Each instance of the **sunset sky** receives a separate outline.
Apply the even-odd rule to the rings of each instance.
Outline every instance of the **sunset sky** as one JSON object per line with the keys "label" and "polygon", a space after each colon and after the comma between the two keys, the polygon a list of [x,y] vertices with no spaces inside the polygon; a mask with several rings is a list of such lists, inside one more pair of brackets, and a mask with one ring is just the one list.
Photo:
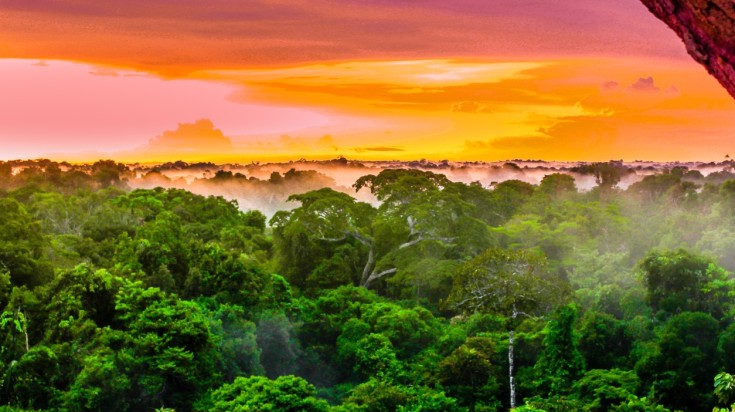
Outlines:
{"label": "sunset sky", "polygon": [[82,161],[108,157],[124,161],[278,161],[303,158],[402,159],[499,160],[517,158],[556,160],[720,160],[735,152],[735,101],[687,54],[681,41],[637,0],[247,0],[112,0],[5,0],[0,3],[0,159],[49,157],[60,160]]}

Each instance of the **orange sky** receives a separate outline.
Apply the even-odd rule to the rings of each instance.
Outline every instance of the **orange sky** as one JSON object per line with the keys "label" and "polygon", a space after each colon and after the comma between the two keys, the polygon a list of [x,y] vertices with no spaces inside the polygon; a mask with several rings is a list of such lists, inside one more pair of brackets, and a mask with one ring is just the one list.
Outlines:
{"label": "orange sky", "polygon": [[410,159],[495,160],[522,158],[554,160],[719,160],[732,151],[735,137],[735,103],[705,71],[687,56],[680,41],[636,0],[499,0],[415,1],[254,0],[249,2],[176,0],[149,1],[7,0],[0,7],[0,159],[47,157],[79,161],[110,157],[126,161],[209,160],[248,162],[308,158]]}

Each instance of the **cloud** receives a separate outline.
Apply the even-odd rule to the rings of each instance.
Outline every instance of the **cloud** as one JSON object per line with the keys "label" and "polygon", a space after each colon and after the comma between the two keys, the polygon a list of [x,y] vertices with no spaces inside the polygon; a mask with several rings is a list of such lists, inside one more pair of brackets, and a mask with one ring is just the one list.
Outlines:
{"label": "cloud", "polygon": [[677,86],[671,85],[664,91],[664,93],[669,95],[678,96],[680,92],[679,89],[680,88],[675,87]]}
{"label": "cloud", "polygon": [[643,77],[638,79],[625,90],[635,93],[640,93],[652,95],[658,94],[667,97],[677,96],[679,93],[679,89],[673,85],[669,85],[667,88],[663,89],[656,85],[653,76]]}
{"label": "cloud", "polygon": [[215,128],[211,120],[207,119],[201,119],[193,123],[180,123],[176,130],[165,131],[160,135],[150,140],[147,146],[141,150],[148,152],[175,153],[199,153],[222,154],[232,150],[233,146],[231,140],[223,134],[221,130]]}
{"label": "cloud", "polygon": [[618,82],[614,81],[607,81],[601,85],[601,89],[606,92],[618,90],[620,86]]}
{"label": "cloud", "polygon": [[469,152],[492,153],[500,158],[523,157],[562,160],[593,160],[602,153],[608,156],[615,143],[618,134],[615,119],[602,115],[566,116],[555,120],[551,126],[538,128],[536,134],[521,136],[510,136],[484,140],[471,140],[465,141],[465,150]]}
{"label": "cloud", "polygon": [[354,147],[352,150],[358,153],[371,152],[401,152],[405,151],[405,149],[398,147]]}
{"label": "cloud", "polygon": [[246,85],[243,91],[232,96],[233,101],[246,102],[256,100],[267,102],[275,102],[285,99],[294,104],[338,106],[341,111],[350,111],[357,108],[361,112],[377,109],[400,109],[446,112],[448,108],[452,111],[470,113],[489,113],[496,102],[526,104],[556,102],[558,98],[530,92],[539,82],[538,71],[558,64],[545,62],[508,62],[426,59],[414,61],[384,61],[350,62],[260,70],[212,71],[206,73],[209,78]]}
{"label": "cloud", "polygon": [[293,137],[289,135],[280,135],[278,140],[282,148],[288,151],[305,151],[311,147],[313,142],[308,139],[297,137]]}
{"label": "cloud", "polygon": [[623,88],[619,81],[608,81],[601,84],[599,96],[594,96],[593,99],[602,99],[599,103],[605,101],[609,104],[629,109],[637,108],[640,109],[641,105],[648,106],[652,103],[658,102],[676,97],[680,94],[679,88],[673,85],[664,88],[657,83],[658,79],[653,76],[639,77],[633,82]]}
{"label": "cloud", "polygon": [[470,113],[489,112],[490,110],[485,106],[476,101],[465,101],[457,103],[452,105],[451,110],[453,112]]}
{"label": "cloud", "polygon": [[158,162],[179,160],[190,161],[214,161],[223,160],[232,161],[240,157],[232,140],[219,129],[215,127],[211,120],[205,118],[189,123],[179,123],[174,130],[167,130],[149,140],[147,144],[131,150],[119,150],[108,152],[107,157],[133,162]]}
{"label": "cloud", "polygon": [[660,91],[660,88],[656,86],[653,77],[643,77],[636,80],[629,88],[631,90],[637,92],[652,93],[656,93]]}
{"label": "cloud", "polygon": [[[89,74],[97,76],[105,76],[118,77],[119,75],[118,71],[115,70],[110,68],[100,67],[95,67],[94,70],[88,72]],[[127,76],[131,75],[130,73],[125,75]]]}
{"label": "cloud", "polygon": [[323,147],[331,149],[335,151],[339,151],[339,147],[336,144],[333,137],[330,135],[325,135],[323,136],[317,140],[317,144],[319,147]]}
{"label": "cloud", "polygon": [[16,58],[51,58],[119,65],[174,75],[215,67],[240,67],[290,65],[319,61],[378,59],[382,58],[411,59],[431,57],[494,57],[524,59],[537,56],[642,55],[688,58],[677,37],[643,7],[632,7],[628,2],[560,0],[496,1],[460,0],[449,2],[442,0],[411,1],[317,0],[242,1],[218,0],[162,0],[154,2],[143,0],[80,1],[76,0],[5,0],[0,7],[4,22],[0,28],[0,55]]}
{"label": "cloud", "polygon": [[[324,135],[318,138],[310,137],[305,137],[285,135],[278,136],[278,149],[289,152],[299,152],[303,153],[328,150],[333,151],[338,151],[339,149],[334,139],[331,135]],[[261,144],[257,142],[253,142],[256,144]]]}

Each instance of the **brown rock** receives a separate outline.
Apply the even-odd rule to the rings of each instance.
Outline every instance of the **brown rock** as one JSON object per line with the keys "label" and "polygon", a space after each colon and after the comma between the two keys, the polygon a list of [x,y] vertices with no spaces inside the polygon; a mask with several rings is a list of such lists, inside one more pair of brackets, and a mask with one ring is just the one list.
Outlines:
{"label": "brown rock", "polygon": [[641,0],[649,9],[655,15],[673,29],[684,42],[689,53],[695,60],[704,65],[711,74],[717,78],[733,97],[735,97],[735,0]]}

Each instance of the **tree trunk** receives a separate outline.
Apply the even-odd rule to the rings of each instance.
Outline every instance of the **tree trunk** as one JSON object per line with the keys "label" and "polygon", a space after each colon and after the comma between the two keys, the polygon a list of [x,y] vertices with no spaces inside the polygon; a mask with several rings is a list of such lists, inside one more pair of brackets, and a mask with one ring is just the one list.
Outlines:
{"label": "tree trunk", "polygon": [[27,329],[24,328],[25,344],[25,348],[26,354],[29,350],[29,339]]}
{"label": "tree trunk", "polygon": [[372,270],[375,263],[374,246],[369,244],[369,247],[368,259],[363,269],[360,285],[364,286],[367,284],[371,274],[372,274]]}
{"label": "tree trunk", "polygon": [[24,335],[25,339],[25,348],[26,354],[29,350],[29,339],[27,330],[28,326],[28,319],[25,314],[22,310],[22,308],[19,308],[18,311],[18,315],[17,315],[21,320],[22,331]]}
{"label": "tree trunk", "polygon": [[[514,373],[514,329],[515,325],[514,324],[509,332],[509,344],[508,349],[509,371],[510,402],[510,410],[514,409],[516,406],[516,391]],[[518,312],[516,308],[515,304],[513,304],[513,309],[510,321],[514,323],[518,315]]]}
{"label": "tree trunk", "polygon": [[509,375],[510,397],[510,410],[514,409],[516,405],[516,391],[514,375],[514,332],[512,329],[509,333],[508,360],[509,360]]}

